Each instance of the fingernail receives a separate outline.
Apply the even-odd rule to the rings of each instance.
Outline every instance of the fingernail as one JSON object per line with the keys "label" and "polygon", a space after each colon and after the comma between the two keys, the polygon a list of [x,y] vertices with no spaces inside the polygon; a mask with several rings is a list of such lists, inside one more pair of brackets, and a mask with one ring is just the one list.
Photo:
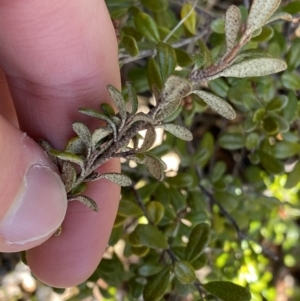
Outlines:
{"label": "fingernail", "polygon": [[49,236],[61,225],[66,211],[67,203],[66,193],[62,182],[59,176],[47,166],[35,165],[30,167],[25,176],[17,196],[12,204],[0,226],[0,234],[7,244],[25,244]]}

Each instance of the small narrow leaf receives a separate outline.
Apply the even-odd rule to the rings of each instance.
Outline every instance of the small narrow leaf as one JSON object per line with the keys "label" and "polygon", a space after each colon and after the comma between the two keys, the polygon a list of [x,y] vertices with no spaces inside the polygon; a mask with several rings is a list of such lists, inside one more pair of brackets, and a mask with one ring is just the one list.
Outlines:
{"label": "small narrow leaf", "polygon": [[281,0],[254,0],[252,3],[246,27],[246,31],[250,33],[254,32],[255,30],[263,26],[268,20],[276,10],[280,4]]}
{"label": "small narrow leaf", "polygon": [[281,60],[268,57],[264,58],[256,58],[243,61],[239,63],[234,64],[217,74],[217,77],[223,76],[228,77],[240,77],[238,78],[251,77],[262,76],[283,71],[288,67],[285,62]]}
{"label": "small narrow leaf", "polygon": [[191,92],[197,95],[205,102],[209,105],[222,116],[228,119],[233,119],[237,116],[234,110],[230,104],[223,99],[211,93],[199,90],[195,90]]}
{"label": "small narrow leaf", "polygon": [[231,282],[223,281],[212,281],[202,286],[210,293],[224,301],[250,301],[251,299],[251,294],[248,289],[245,288],[235,284]]}
{"label": "small narrow leaf", "polygon": [[164,85],[161,95],[161,101],[165,104],[167,104],[175,100],[180,99],[181,99],[186,96],[191,92],[192,88],[192,87],[191,83],[187,80],[177,76],[173,75],[170,75]]}
{"label": "small narrow leaf", "polygon": [[136,202],[125,200],[122,198],[119,204],[118,213],[118,215],[128,217],[135,217],[144,215],[142,210],[136,203]]}
{"label": "small narrow leaf", "polygon": [[106,103],[101,103],[100,106],[102,110],[102,111],[106,116],[110,118],[110,117],[115,115],[115,112],[113,108],[110,104]]}
{"label": "small narrow leaf", "polygon": [[80,202],[89,208],[96,212],[98,211],[98,206],[96,202],[89,197],[83,195],[79,195],[68,199],[68,201],[78,201]]}
{"label": "small narrow leaf", "polygon": [[176,137],[177,137],[185,141],[191,141],[193,138],[193,136],[191,132],[186,128],[182,126],[174,124],[162,124],[160,127],[169,132]]}
{"label": "small narrow leaf", "polygon": [[193,7],[190,3],[184,3],[182,7],[180,13],[181,19],[185,20],[184,21],[183,23],[185,27],[191,34],[195,35],[196,31],[196,24],[197,16],[195,11]]}
{"label": "small narrow leaf", "polygon": [[284,167],[283,163],[272,156],[264,152],[260,151],[259,150],[258,154],[261,164],[266,171],[272,174],[281,174],[283,171],[284,173]]}
{"label": "small narrow leaf", "polygon": [[161,74],[159,66],[155,59],[151,57],[148,62],[147,69],[147,77],[149,86],[152,92],[154,86],[155,87],[157,86],[160,90],[162,87],[163,83]]}
{"label": "small narrow leaf", "polygon": [[88,149],[90,146],[91,138],[91,134],[87,126],[84,124],[80,122],[74,122],[72,125],[72,127],[74,131],[86,146]]}
{"label": "small narrow leaf", "polygon": [[82,108],[78,111],[84,114],[92,117],[97,118],[106,122],[112,128],[114,135],[114,139],[116,142],[117,138],[117,129],[115,124],[114,123],[110,118],[103,114],[97,111],[97,110],[85,108]]}
{"label": "small narrow leaf", "polygon": [[225,149],[232,150],[236,150],[241,148],[245,145],[246,139],[246,138],[243,134],[239,133],[224,133],[219,137],[218,142],[219,146]]}
{"label": "small narrow leaf", "polygon": [[86,147],[82,140],[78,137],[74,137],[68,141],[66,146],[64,150],[66,152],[78,155],[80,154],[84,154],[86,151]]}
{"label": "small narrow leaf", "polygon": [[274,21],[279,20],[292,21],[293,18],[292,15],[285,12],[278,12],[276,13],[275,13],[267,20],[265,24],[267,24]]}
{"label": "small narrow leaf", "polygon": [[76,179],[77,173],[75,169],[72,164],[68,162],[64,162],[62,168],[62,174],[61,172],[62,181],[64,182],[66,191],[68,193],[72,188],[74,184]]}
{"label": "small narrow leaf", "polygon": [[162,181],[164,176],[164,166],[162,162],[162,161],[155,157],[148,154],[146,154],[144,159],[143,162],[148,170],[157,180]]}
{"label": "small narrow leaf", "polygon": [[[154,124],[155,122],[151,116],[142,112],[138,112],[140,113],[135,114],[129,124],[128,127],[130,127],[135,123],[141,121],[142,121],[146,122],[150,124]],[[127,129],[127,124],[126,127]]]}
{"label": "small narrow leaf", "polygon": [[150,278],[145,288],[143,293],[143,297],[145,301],[156,301],[161,300],[167,288],[170,278],[170,267],[166,267],[161,271],[156,274]]}
{"label": "small narrow leaf", "polygon": [[151,16],[145,13],[141,12],[140,12],[135,15],[134,21],[136,28],[144,37],[150,41],[154,42],[158,42],[160,39],[159,33],[155,22]]}
{"label": "small narrow leaf", "polygon": [[58,162],[57,158],[50,153],[50,152],[53,148],[51,144],[48,141],[41,139],[38,142],[38,143],[43,149],[47,154],[53,163],[57,166],[58,166]]}
{"label": "small narrow leaf", "polygon": [[209,228],[208,224],[204,223],[200,223],[194,227],[189,237],[189,241],[187,245],[185,254],[186,260],[191,261],[195,260],[196,259],[202,254],[210,239]]}
{"label": "small narrow leaf", "polygon": [[105,174],[101,174],[98,178],[99,179],[105,179],[109,180],[114,183],[123,187],[130,186],[132,183],[131,179],[127,176],[122,174],[116,173],[109,173]]}
{"label": "small narrow leaf", "polygon": [[134,37],[128,35],[124,35],[122,39],[122,43],[125,49],[130,55],[130,56],[134,57],[138,55],[139,51],[137,43]]}
{"label": "small narrow leaf", "polygon": [[188,262],[183,260],[179,260],[175,262],[174,267],[174,271],[175,275],[179,281],[183,284],[190,284],[194,282],[196,278],[194,269],[192,265]]}
{"label": "small narrow leaf", "polygon": [[136,114],[136,113],[138,109],[138,100],[137,95],[135,90],[131,84],[131,83],[127,81],[126,84],[126,85],[128,92],[129,98],[131,102],[131,114]]}
{"label": "small narrow leaf", "polygon": [[148,150],[152,147],[156,140],[156,132],[154,127],[150,125],[149,126],[146,132],[143,143],[139,149],[138,148],[138,152],[144,152]]}
{"label": "small narrow leaf", "polygon": [[124,100],[122,94],[114,87],[110,85],[108,85],[107,88],[110,95],[119,112],[121,119],[122,122],[121,123],[120,127],[122,128],[126,120],[127,114]]}
{"label": "small narrow leaf", "polygon": [[240,11],[238,7],[234,5],[232,5],[227,9],[225,17],[225,27],[226,47],[226,54],[230,52],[234,47],[236,43],[238,34],[241,26],[241,15]]}
{"label": "small narrow leaf", "polygon": [[54,149],[50,151],[51,154],[60,159],[64,161],[66,161],[77,164],[78,165],[82,168],[84,168],[84,163],[83,159],[79,156],[71,153],[58,151]]}
{"label": "small narrow leaf", "polygon": [[99,142],[110,134],[112,133],[112,129],[107,127],[105,128],[99,128],[94,131],[92,135],[91,140],[92,149],[94,149],[98,146],[97,145]]}
{"label": "small narrow leaf", "polygon": [[268,57],[272,58],[272,56],[266,52],[262,50],[258,49],[247,49],[247,50],[240,52],[233,60],[233,62],[241,62],[242,60],[249,59],[260,58],[264,58]]}
{"label": "small narrow leaf", "polygon": [[163,120],[172,115],[179,107],[181,103],[181,99],[175,99],[175,100],[162,107],[159,112],[155,117],[156,120]]}

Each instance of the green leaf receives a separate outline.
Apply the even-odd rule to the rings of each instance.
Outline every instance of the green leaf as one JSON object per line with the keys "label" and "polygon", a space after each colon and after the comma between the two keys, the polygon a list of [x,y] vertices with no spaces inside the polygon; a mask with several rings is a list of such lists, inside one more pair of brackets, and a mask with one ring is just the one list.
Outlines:
{"label": "green leaf", "polygon": [[139,275],[147,277],[147,276],[151,276],[157,274],[158,272],[162,270],[162,266],[157,263],[158,264],[152,263],[146,263],[142,265],[138,268],[138,271]]}
{"label": "green leaf", "polygon": [[194,90],[191,92],[197,95],[205,102],[210,106],[222,116],[228,119],[233,119],[237,116],[234,110],[230,104],[223,99],[211,93],[200,90]]}
{"label": "green leaf", "polygon": [[253,42],[260,43],[265,42],[269,40],[273,37],[274,33],[273,29],[270,27],[263,27],[261,32],[258,36],[254,37],[251,41]]}
{"label": "green leaf", "polygon": [[84,160],[79,156],[71,153],[58,151],[54,149],[50,151],[51,154],[56,157],[64,161],[65,161],[77,164],[78,165],[82,168],[84,168]]}
{"label": "green leaf", "polygon": [[177,99],[163,106],[158,113],[155,118],[157,120],[164,120],[169,121],[169,119],[172,119],[174,113],[175,115],[178,110],[180,114],[181,110],[181,107],[179,107],[181,103],[181,99]]}
{"label": "green leaf", "polygon": [[226,47],[226,54],[230,52],[234,47],[236,43],[238,34],[241,26],[241,14],[239,9],[237,6],[231,5],[227,10],[225,16],[225,27]]}
{"label": "green leaf", "polygon": [[289,2],[288,4],[283,7],[283,9],[284,11],[289,13],[292,14],[296,14],[300,12],[300,2],[296,1],[292,1],[294,2]]}
{"label": "green leaf", "polygon": [[140,246],[142,247],[137,247],[131,246],[131,249],[132,253],[140,257],[145,257],[143,256],[147,255],[150,250],[148,247]]}
{"label": "green leaf", "polygon": [[174,50],[175,50],[177,62],[177,65],[184,68],[189,66],[194,62],[188,52],[183,49],[179,48],[175,48]]}
{"label": "green leaf", "polygon": [[264,152],[260,151],[259,150],[258,154],[261,164],[266,171],[272,174],[281,174],[283,171],[284,173],[284,167],[283,163],[272,156]]}
{"label": "green leaf", "polygon": [[121,199],[118,210],[118,215],[126,217],[135,217],[143,215],[143,211],[141,209],[138,205],[131,201]]}
{"label": "green leaf", "polygon": [[195,35],[196,33],[196,26],[197,16],[195,11],[193,7],[190,3],[184,3],[182,7],[180,13],[181,19],[185,20],[184,21],[183,23],[185,27],[191,34]]}
{"label": "green leaf", "polygon": [[298,100],[294,91],[290,91],[288,95],[288,102],[284,109],[283,110],[283,115],[284,119],[290,123],[294,121],[297,117],[297,114]]}
{"label": "green leaf", "polygon": [[213,183],[214,183],[221,179],[224,174],[225,173],[227,168],[226,164],[222,161],[217,161],[219,162],[216,162],[213,168],[212,173],[211,179]]}
{"label": "green leaf", "polygon": [[156,47],[157,53],[157,59],[159,66],[160,71],[161,73],[162,81],[165,82],[168,76],[172,74],[174,71],[176,66],[176,62],[177,62],[175,50],[168,44],[161,42],[159,42]]}
{"label": "green leaf", "polygon": [[298,73],[294,72],[286,72],[282,75],[281,79],[283,84],[287,89],[296,90],[300,90],[300,77]]}
{"label": "green leaf", "polygon": [[159,33],[155,22],[151,16],[145,13],[141,12],[140,12],[135,15],[134,20],[135,25],[137,30],[148,40],[154,42],[158,42],[160,39]]}
{"label": "green leaf", "polygon": [[212,281],[202,286],[209,292],[223,301],[250,301],[251,299],[251,294],[248,289],[245,288],[235,284],[231,282],[223,281]]}
{"label": "green leaf", "polygon": [[212,55],[210,51],[206,45],[202,40],[199,40],[198,43],[198,45],[200,53],[199,53],[203,58],[203,63],[204,67],[206,67],[210,66],[213,62]]}
{"label": "green leaf", "polygon": [[210,239],[209,227],[208,224],[204,223],[200,223],[194,227],[189,236],[189,241],[186,248],[185,255],[186,256],[186,260],[191,261],[195,260],[196,259],[202,254]]}
{"label": "green leaf", "polygon": [[287,175],[287,179],[285,184],[285,188],[288,189],[290,189],[294,187],[299,183],[300,179],[299,174],[300,176],[300,161],[298,161],[295,165],[292,171]]}
{"label": "green leaf", "polygon": [[124,35],[122,39],[122,43],[125,49],[130,55],[130,56],[134,57],[138,55],[139,51],[139,49],[136,41],[134,37],[128,35]]}
{"label": "green leaf", "polygon": [[168,0],[141,0],[142,5],[149,10],[156,13],[160,13],[164,11],[168,8]]}
{"label": "green leaf", "polygon": [[276,10],[280,4],[281,0],[267,0],[269,1],[261,0],[254,0],[252,3],[246,26],[246,31],[250,33],[252,33],[264,25]]}
{"label": "green leaf", "polygon": [[70,195],[74,196],[77,195],[78,195],[85,191],[87,187],[87,183],[85,182],[83,182],[79,184],[70,191]]}
{"label": "green leaf", "polygon": [[222,148],[230,150],[236,150],[244,147],[245,143],[245,136],[239,133],[226,133],[222,135],[221,135],[218,141],[218,143]]}
{"label": "green leaf", "polygon": [[179,281],[183,284],[189,284],[194,282],[196,278],[194,269],[192,265],[188,262],[183,260],[179,260],[175,262],[174,267],[174,271],[175,275]]}
{"label": "green leaf", "polygon": [[193,136],[191,132],[186,128],[182,126],[175,124],[162,124],[162,125],[158,127],[162,128],[176,137],[177,137],[185,141],[191,141],[193,138]]}
{"label": "green leaf", "polygon": [[106,179],[114,183],[123,187],[130,186],[132,183],[131,179],[127,176],[123,174],[115,173],[106,173],[108,174],[103,174],[99,175],[98,179]]}
{"label": "green leaf", "polygon": [[213,32],[220,34],[224,34],[225,30],[225,20],[223,18],[220,18],[213,20],[210,25],[211,28]]}
{"label": "green leaf", "polygon": [[159,202],[155,201],[151,201],[147,203],[146,207],[149,219],[150,219],[150,221],[156,225],[161,221],[164,216],[165,211],[164,206]]}
{"label": "green leaf", "polygon": [[284,61],[274,58],[266,57],[264,58],[258,58],[250,59],[234,64],[217,74],[214,78],[222,76],[229,77],[237,77],[241,78],[248,77],[253,77],[269,75],[270,74],[280,72],[286,69],[288,67]]}
{"label": "green leaf", "polygon": [[275,111],[283,109],[287,104],[288,102],[288,97],[284,95],[279,95],[281,96],[277,96],[273,99],[267,104],[266,109],[268,111]]}
{"label": "green leaf", "polygon": [[79,196],[75,196],[67,199],[69,200],[67,201],[78,201],[85,205],[86,206],[90,209],[91,209],[96,212],[97,212],[99,208],[98,207],[97,203],[89,197],[82,195],[77,195]]}
{"label": "green leaf", "polygon": [[279,128],[279,127],[278,123],[274,117],[270,116],[267,116],[263,121],[262,126],[265,131],[268,135],[274,135],[278,132]]}
{"label": "green leaf", "polygon": [[115,112],[113,108],[110,104],[106,103],[101,103],[100,106],[102,111],[106,116],[110,118],[115,115]]}
{"label": "green leaf", "polygon": [[255,132],[252,132],[247,135],[247,136],[245,145],[248,150],[253,150],[258,146],[260,139],[260,138],[259,134]]}
{"label": "green leaf", "polygon": [[294,143],[286,141],[278,141],[274,146],[274,157],[278,159],[287,159],[292,157],[300,152],[300,144],[298,143]]}
{"label": "green leaf", "polygon": [[146,246],[150,248],[161,249],[166,249],[168,248],[168,244],[166,238],[163,233],[158,230],[155,226],[148,224],[139,224],[135,229],[134,231],[137,238],[141,245]]}
{"label": "green leaf", "polygon": [[155,275],[150,278],[145,288],[143,293],[143,297],[145,301],[159,301],[166,291],[170,278],[170,267],[167,267]]}
{"label": "green leaf", "polygon": [[289,68],[290,69],[292,70],[297,68],[300,64],[300,59],[299,61],[300,53],[300,38],[296,38],[298,39],[293,40],[292,44],[286,56],[286,60]]}
{"label": "green leaf", "polygon": [[153,90],[153,87],[157,86],[160,90],[162,88],[163,84],[163,83],[159,67],[155,59],[151,57],[148,62],[147,69],[147,77],[150,89]]}

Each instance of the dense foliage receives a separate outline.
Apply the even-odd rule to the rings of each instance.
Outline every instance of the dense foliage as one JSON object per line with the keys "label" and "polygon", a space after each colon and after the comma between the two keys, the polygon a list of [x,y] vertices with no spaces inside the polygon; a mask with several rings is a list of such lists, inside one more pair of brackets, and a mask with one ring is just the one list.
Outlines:
{"label": "dense foliage", "polygon": [[[131,186],[123,189],[118,212],[105,257],[89,280],[79,287],[79,293],[71,300],[80,300],[98,291],[104,300],[171,300],[274,301],[282,295],[288,300],[300,300],[299,276],[300,272],[299,244],[300,228],[299,183],[300,165],[299,100],[300,94],[300,1],[284,1],[277,10],[280,0],[254,0],[249,14],[248,1],[198,1],[192,2],[160,0],[106,0],[119,40],[119,57],[124,86],[121,94],[111,86],[109,91],[119,110],[117,115],[105,104],[100,112],[84,109],[82,113],[107,121],[107,127],[98,131],[91,147],[92,136],[83,124],[75,123],[73,127],[78,136],[77,140],[87,141],[86,157],[83,161],[77,144],[69,144],[72,155],[48,149],[51,154],[66,162],[64,168],[71,199],[79,200],[96,210],[92,201],[74,192],[79,179],[90,180],[91,173],[80,178],[69,163],[74,162],[84,169],[93,151],[97,152],[93,162],[116,157],[123,157],[123,175],[93,175]],[[114,152],[109,152],[109,147],[125,140]],[[166,176],[161,172],[167,164]],[[126,113],[127,101],[131,110]],[[147,130],[142,137],[140,130]],[[131,128],[131,136],[125,136]],[[101,144],[107,147],[101,151]]]}

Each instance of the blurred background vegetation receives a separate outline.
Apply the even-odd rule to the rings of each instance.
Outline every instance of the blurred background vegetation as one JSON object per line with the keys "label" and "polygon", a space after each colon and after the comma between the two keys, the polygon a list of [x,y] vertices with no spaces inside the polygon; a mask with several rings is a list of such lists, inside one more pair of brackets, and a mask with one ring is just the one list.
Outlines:
{"label": "blurred background vegetation", "polygon": [[[226,285],[221,293],[216,292],[216,288],[205,287],[205,283],[216,281],[229,281],[249,289],[254,301],[300,301],[300,160],[300,107],[298,103],[300,96],[300,1],[282,1],[279,10],[293,15],[292,22],[280,21],[265,25],[260,34],[250,40],[244,49],[260,49],[287,62],[288,68],[282,73],[261,77],[241,79],[235,78],[219,78],[209,82],[207,88],[215,94],[229,101],[236,110],[237,116],[234,120],[227,120],[212,110],[197,96],[183,98],[182,104],[169,119],[186,126],[192,131],[194,138],[192,142],[182,141],[162,131],[158,133],[158,138],[152,153],[162,157],[168,167],[164,181],[160,182],[152,178],[143,166],[138,166],[133,162],[123,162],[123,172],[131,177],[134,183],[132,187],[123,189],[118,213],[105,256],[90,279],[78,287],[65,290],[52,289],[37,282],[22,263],[15,266],[19,259],[18,254],[0,254],[0,300],[97,300],[126,301],[143,300],[143,292],[146,300],[162,300],[170,301],[201,300],[243,301],[243,292],[236,294],[239,298],[226,297]],[[149,87],[159,79],[159,60],[155,57],[157,42],[164,42],[172,46],[176,55],[176,75],[187,77],[193,65],[216,57],[224,42],[224,13],[231,4],[238,6],[245,21],[251,1],[215,0],[189,2],[176,0],[106,0],[114,24],[119,44],[119,58],[122,82],[130,81],[138,93],[142,111],[147,112],[153,104],[153,97]],[[123,97],[128,98],[125,87]],[[209,51],[203,51],[205,44]],[[157,294],[163,297],[155,299]]]}

